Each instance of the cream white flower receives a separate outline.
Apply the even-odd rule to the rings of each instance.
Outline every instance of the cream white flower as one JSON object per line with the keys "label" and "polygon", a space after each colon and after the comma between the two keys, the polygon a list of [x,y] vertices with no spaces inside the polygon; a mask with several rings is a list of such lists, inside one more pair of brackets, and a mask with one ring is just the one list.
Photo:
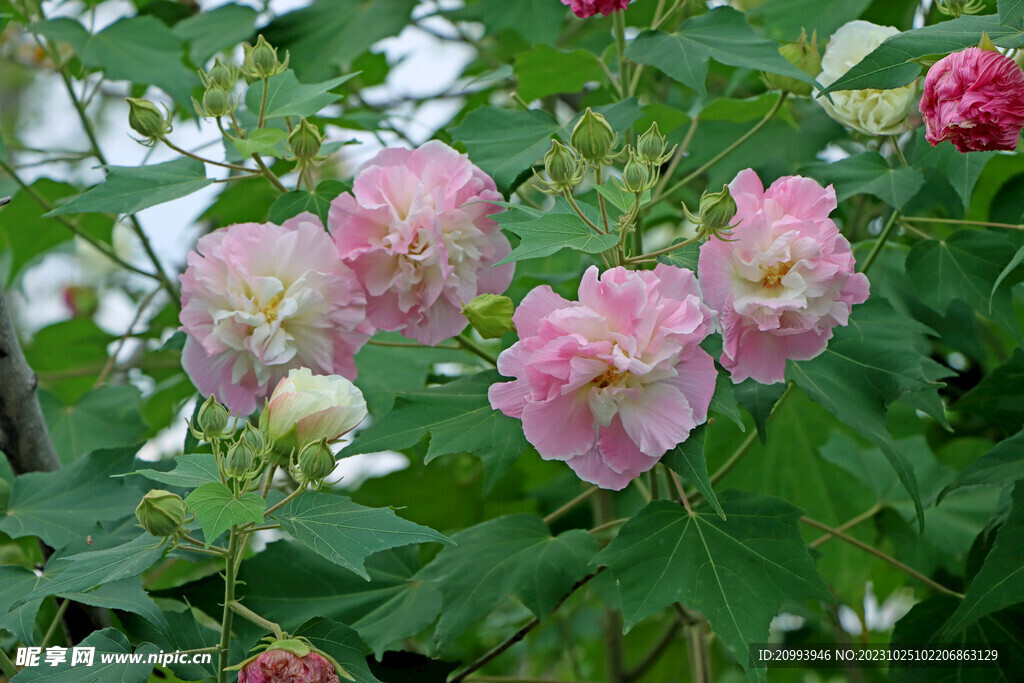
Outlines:
{"label": "cream white flower", "polygon": [[277,385],[265,410],[266,434],[276,442],[296,440],[295,447],[325,439],[330,443],[358,425],[367,416],[367,408],[361,391],[348,380],[338,375],[314,375],[308,368],[292,369]]}
{"label": "cream white flower", "polygon": [[[886,90],[868,89],[835,91],[830,93],[832,101],[825,97],[816,98],[830,116],[841,124],[869,135],[890,135],[899,133],[906,129],[908,113],[917,93],[917,81],[905,86]],[[836,81],[888,38],[899,33],[898,29],[860,20],[847,22],[833,34],[821,61],[822,71],[816,78],[824,87]]]}

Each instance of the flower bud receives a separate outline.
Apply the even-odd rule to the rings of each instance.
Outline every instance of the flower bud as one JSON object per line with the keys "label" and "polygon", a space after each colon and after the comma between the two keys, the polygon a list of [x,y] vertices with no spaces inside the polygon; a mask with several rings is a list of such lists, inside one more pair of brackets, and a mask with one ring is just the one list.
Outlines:
{"label": "flower bud", "polygon": [[258,646],[264,650],[250,657],[239,664],[228,669],[239,669],[238,683],[285,683],[300,679],[309,683],[338,683],[339,677],[351,681],[356,680],[333,657],[313,646],[306,639],[299,637],[277,640],[268,637],[269,644],[262,644]]}
{"label": "flower bud", "polygon": [[199,435],[207,441],[224,436],[227,432],[227,426],[229,418],[229,414],[226,408],[218,402],[212,393],[200,408],[197,417]]}
{"label": "flower bud", "polygon": [[247,423],[243,429],[242,438],[255,456],[260,456],[266,448],[266,441],[264,436],[260,430],[251,424]]}
{"label": "flower bud", "polygon": [[603,163],[615,144],[617,136],[608,121],[600,114],[596,114],[588,107],[573,129],[570,138],[570,143],[573,148],[584,160],[597,164]]}
{"label": "flower bud", "polygon": [[165,490],[154,489],[145,494],[136,509],[136,515],[142,527],[153,536],[164,537],[175,535],[180,529],[187,516],[187,506],[180,496]]}
{"label": "flower bud", "polygon": [[[816,32],[812,35],[811,42],[807,42],[806,30],[802,30],[798,41],[783,44],[779,49],[780,53],[792,64],[810,76],[817,76],[821,71],[821,61],[816,42]],[[799,96],[809,96],[814,88],[809,84],[794,78],[772,73],[762,73],[762,77],[766,85],[771,89],[786,91]]]}
{"label": "flower bud", "polygon": [[513,329],[512,318],[514,311],[513,302],[506,296],[491,294],[482,294],[477,296],[471,301],[462,305],[462,311],[473,327],[484,339],[492,339],[500,337],[507,332]]}
{"label": "flower bud", "polygon": [[129,97],[125,99],[129,105],[129,124],[131,128],[142,136],[144,144],[151,144],[171,132],[172,126],[168,116],[163,112],[152,102],[144,99]]}
{"label": "flower bud", "polygon": [[298,455],[298,467],[301,474],[307,482],[319,482],[332,473],[336,465],[334,455],[327,443],[325,438],[318,442],[307,444]]}
{"label": "flower bud", "polygon": [[261,33],[258,37],[256,45],[243,44],[245,55],[242,71],[247,80],[251,82],[271,77],[286,70],[289,58],[287,54],[283,63],[278,60],[277,50],[269,44]]}
{"label": "flower bud", "polygon": [[667,145],[665,137],[660,132],[657,122],[653,122],[651,126],[639,139],[637,143],[637,153],[640,158],[653,166],[660,166],[669,159],[676,148],[666,154]]}
{"label": "flower bud", "polygon": [[728,185],[724,185],[722,191],[715,193],[703,192],[699,203],[699,216],[693,216],[684,204],[683,209],[688,219],[696,225],[698,234],[703,237],[720,236],[736,226],[731,223],[737,212],[737,206],[729,191]]}
{"label": "flower bud", "polygon": [[983,0],[942,0],[936,4],[939,12],[948,16],[959,17],[965,14],[977,14],[985,8],[985,4]]}
{"label": "flower bud", "polygon": [[288,138],[288,143],[295,158],[301,161],[309,161],[314,159],[319,152],[323,139],[316,125],[309,122],[303,117]]}
{"label": "flower bud", "polygon": [[206,87],[214,86],[222,89],[226,91],[231,91],[235,84],[239,75],[237,68],[221,63],[218,57],[211,69],[205,75],[200,71],[200,75]]}
{"label": "flower bud", "polygon": [[255,455],[244,438],[241,438],[230,446],[224,460],[224,470],[228,477],[239,480],[244,479],[251,467],[255,459]]}
{"label": "flower bud", "polygon": [[361,392],[347,379],[334,375],[325,376],[315,375],[307,368],[291,369],[288,375],[279,382],[271,396],[261,420],[262,430],[272,443],[273,450],[278,452],[277,460],[284,458],[294,450],[299,451],[303,446],[325,439],[332,443],[359,424],[367,414],[366,405]]}
{"label": "flower bud", "polygon": [[235,110],[237,103],[234,98],[227,90],[215,85],[211,85],[204,93],[201,108],[197,107],[197,113],[206,118],[216,118],[228,115]]}
{"label": "flower bud", "polygon": [[651,188],[654,180],[650,165],[636,154],[635,150],[630,147],[629,154],[629,158],[623,169],[622,176],[622,181],[619,185],[624,191],[636,194],[641,193]]}
{"label": "flower bud", "polygon": [[584,172],[579,156],[572,150],[556,140],[552,140],[552,147],[544,157],[545,171],[549,180],[548,184],[552,191],[559,193],[571,189],[581,182]]}

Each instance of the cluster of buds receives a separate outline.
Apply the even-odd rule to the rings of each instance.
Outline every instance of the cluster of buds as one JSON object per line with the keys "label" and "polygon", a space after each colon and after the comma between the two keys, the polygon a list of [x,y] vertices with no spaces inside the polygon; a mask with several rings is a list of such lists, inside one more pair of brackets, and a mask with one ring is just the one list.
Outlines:
{"label": "cluster of buds", "polygon": [[574,127],[567,146],[553,139],[552,146],[543,159],[547,180],[540,179],[543,191],[552,194],[563,194],[580,184],[590,168],[599,168],[612,162],[615,155],[613,151],[618,137],[605,117],[587,108]]}
{"label": "cluster of buds", "polygon": [[[805,73],[813,77],[821,73],[821,60],[816,41],[816,32],[813,33],[809,43],[807,39],[806,30],[802,29],[799,39],[795,42],[784,43],[778,50],[785,59]],[[770,89],[785,91],[798,96],[809,96],[813,89],[810,84],[794,78],[771,73],[763,72],[761,76],[766,86]]]}
{"label": "cluster of buds", "polygon": [[126,101],[129,106],[129,126],[142,137],[137,141],[146,146],[152,146],[172,131],[171,113],[165,106],[162,112],[152,101],[140,98],[127,97]]}
{"label": "cluster of buds", "polygon": [[971,15],[977,14],[985,9],[985,4],[984,0],[943,0],[936,2],[936,7],[940,13],[957,18],[965,14]]}
{"label": "cluster of buds", "polygon": [[136,509],[136,516],[142,528],[149,533],[154,536],[175,542],[184,532],[184,525],[191,521],[192,517],[184,500],[177,494],[161,489],[153,489],[143,497]]}
{"label": "cluster of buds", "polygon": [[193,98],[193,105],[199,116],[206,118],[218,118],[233,113],[238,104],[238,100],[233,93],[235,85],[239,77],[239,71],[235,66],[223,64],[218,58],[208,72],[199,71],[199,75],[205,89],[200,103]]}
{"label": "cluster of buds", "polygon": [[237,481],[243,482],[255,479],[262,473],[265,461],[266,445],[266,440],[261,431],[251,424],[246,424],[238,438],[228,448],[224,459],[223,468],[226,476]]}
{"label": "cluster of buds", "polygon": [[289,56],[286,52],[283,62],[278,59],[277,49],[270,45],[260,34],[255,45],[243,44],[244,59],[241,71],[247,83],[264,80],[283,72],[288,69]]}
{"label": "cluster of buds", "polygon": [[730,230],[738,225],[731,223],[737,212],[737,206],[729,191],[728,185],[724,185],[721,191],[713,193],[707,191],[703,191],[699,204],[698,216],[694,216],[688,209],[684,203],[682,207],[687,219],[696,226],[697,235],[705,240],[714,237],[725,239],[724,235],[728,235]]}

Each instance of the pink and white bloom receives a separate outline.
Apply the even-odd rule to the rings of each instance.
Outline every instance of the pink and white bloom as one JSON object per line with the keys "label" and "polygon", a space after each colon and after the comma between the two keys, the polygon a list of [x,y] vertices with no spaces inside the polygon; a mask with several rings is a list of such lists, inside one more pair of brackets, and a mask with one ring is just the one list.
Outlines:
{"label": "pink and white bloom", "polygon": [[712,329],[711,311],[702,303],[692,271],[661,264],[653,271],[631,271],[618,266],[599,275],[596,267],[588,268],[579,287],[579,302],[567,301],[545,285],[532,290],[524,299],[513,317],[520,340],[498,357],[498,371],[516,380],[492,385],[488,393],[492,407],[523,421],[524,434],[543,458],[566,461],[582,480],[619,491],[638,475],[652,468],[667,451],[686,439],[692,429],[705,421],[717,377],[713,359],[698,346]]}
{"label": "pink and white bloom", "polygon": [[332,442],[357,426],[367,416],[367,407],[361,391],[345,378],[337,375],[314,375],[308,368],[292,369],[277,385],[266,408],[267,434],[276,441],[286,437],[294,430],[298,446],[325,439]]}
{"label": "pink and white bloom", "polygon": [[625,10],[631,0],[561,0],[563,5],[570,6],[573,12],[580,18],[587,18],[593,16],[598,13],[607,16],[617,11]]}
{"label": "pink and white bloom", "polygon": [[246,663],[239,672],[238,683],[340,683],[334,664],[316,652],[309,652],[304,656],[300,656],[286,649],[268,649]]}
{"label": "pink and white bloom", "polygon": [[1016,149],[1024,123],[1024,71],[1011,59],[995,51],[973,47],[948,55],[930,68],[926,77],[920,106],[926,125],[926,139],[934,146],[947,139],[961,152]]}
{"label": "pink and white bloom", "polygon": [[514,265],[493,266],[510,253],[510,244],[490,215],[502,209],[490,202],[503,200],[492,179],[457,151],[439,141],[431,141],[415,150],[388,148],[378,153],[357,173],[352,194],[344,193],[332,202],[329,215],[330,230],[341,258],[352,268],[367,291],[367,313],[371,322],[380,329],[399,332],[424,344],[433,345],[459,333],[467,324],[460,305],[483,293],[500,294],[508,287],[513,275]]}
{"label": "pink and white bloom", "polygon": [[317,217],[305,212],[282,225],[249,223],[232,225],[202,237],[188,259],[188,269],[181,275],[182,295],[181,324],[188,336],[183,353],[183,366],[201,393],[214,395],[235,414],[247,415],[257,408],[280,380],[293,368],[306,367],[320,373],[356,377],[353,356],[373,332],[365,313],[365,295],[353,272],[340,261],[329,236]]}
{"label": "pink and white bloom", "polygon": [[834,189],[797,175],[777,179],[766,191],[754,170],[747,169],[739,173],[729,187],[738,209],[734,221],[738,223],[728,241],[712,239],[701,245],[697,272],[706,303],[716,310],[724,342],[721,364],[730,371],[735,384],[749,377],[766,384],[784,381],[786,359],[809,360],[824,351],[836,325],[846,325],[852,306],[867,300],[869,288],[867,277],[854,271],[855,260],[848,242],[828,215],[837,207]]}

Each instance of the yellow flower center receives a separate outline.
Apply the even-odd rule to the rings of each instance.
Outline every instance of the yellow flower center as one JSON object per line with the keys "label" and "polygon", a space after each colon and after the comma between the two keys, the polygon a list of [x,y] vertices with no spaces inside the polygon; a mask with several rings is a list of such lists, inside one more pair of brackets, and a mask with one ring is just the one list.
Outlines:
{"label": "yellow flower center", "polygon": [[629,375],[628,371],[620,371],[610,366],[604,373],[593,380],[593,381],[597,388],[602,389],[610,386],[619,384],[627,375]]}
{"label": "yellow flower center", "polygon": [[766,288],[775,288],[781,286],[781,281],[794,265],[791,260],[784,262],[779,262],[767,267],[763,266],[760,267],[763,273],[761,284]]}
{"label": "yellow flower center", "polygon": [[267,323],[271,323],[276,320],[278,312],[278,307],[284,297],[284,292],[280,292],[274,296],[264,305],[260,309]]}

